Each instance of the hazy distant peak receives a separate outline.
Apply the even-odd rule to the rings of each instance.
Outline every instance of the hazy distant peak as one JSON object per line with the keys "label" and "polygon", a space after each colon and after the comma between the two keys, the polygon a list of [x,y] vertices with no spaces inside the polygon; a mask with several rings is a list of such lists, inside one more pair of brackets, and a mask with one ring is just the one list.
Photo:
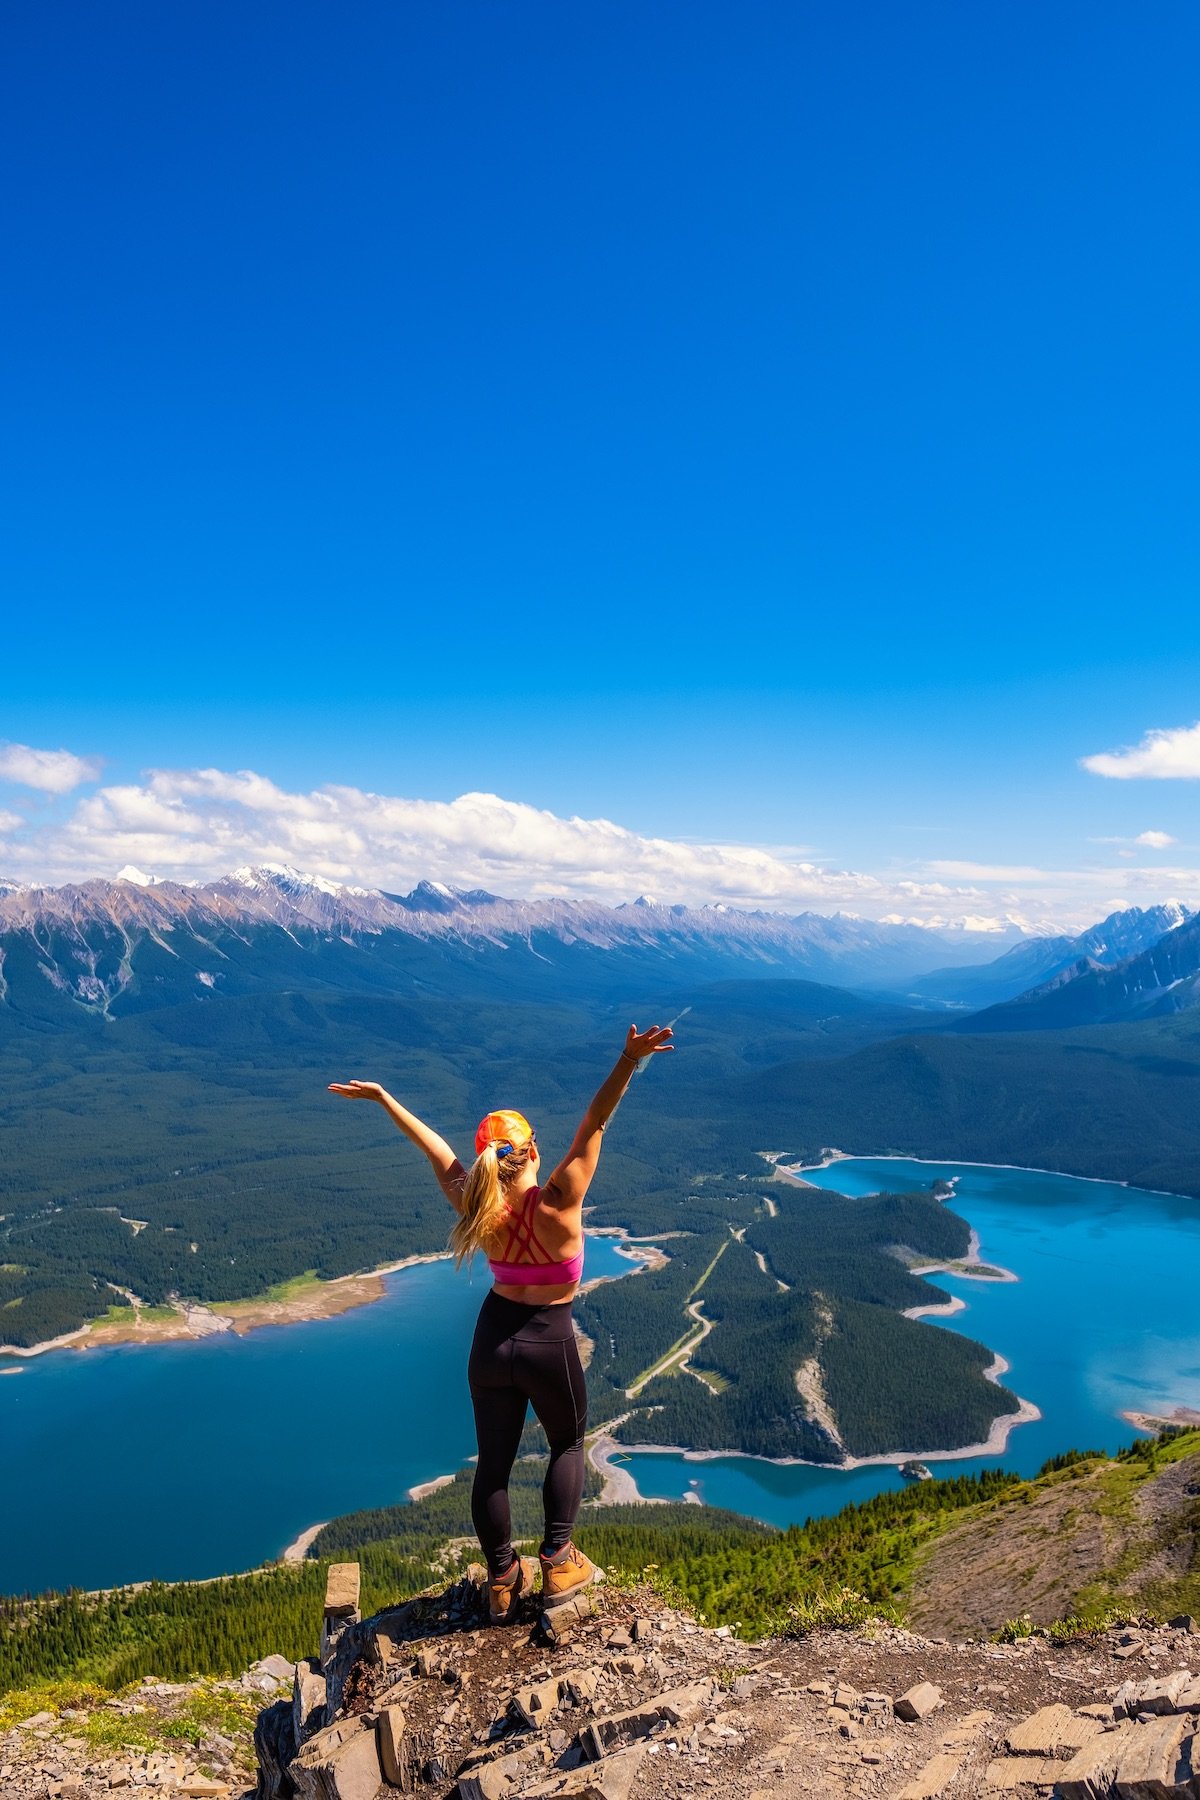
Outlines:
{"label": "hazy distant peak", "polygon": [[[988,964],[939,970],[921,977],[913,986],[912,993],[973,1009],[1001,1007],[1054,992],[1092,972],[1099,974],[1121,968],[1146,955],[1172,933],[1198,919],[1195,913],[1174,899],[1154,907],[1123,906],[1081,934],[1031,935]],[[1016,1015],[1004,1012],[1004,1023]]]}
{"label": "hazy distant peak", "polygon": [[159,878],[143,871],[133,864],[126,864],[118,873],[115,879],[120,882],[126,882],[139,887],[150,887],[159,885]]}

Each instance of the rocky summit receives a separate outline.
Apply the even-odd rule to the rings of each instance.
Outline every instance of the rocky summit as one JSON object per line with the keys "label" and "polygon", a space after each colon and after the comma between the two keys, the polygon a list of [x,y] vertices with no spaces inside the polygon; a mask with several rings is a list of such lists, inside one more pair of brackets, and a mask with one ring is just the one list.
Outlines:
{"label": "rocky summit", "polygon": [[1007,1644],[926,1639],[886,1624],[856,1632],[826,1630],[749,1645],[669,1608],[648,1588],[603,1587],[545,1614],[533,1598],[511,1629],[487,1625],[485,1573],[475,1566],[453,1586],[359,1619],[356,1564],[332,1568],[320,1651],[296,1667],[293,1693],[263,1710],[255,1731],[260,1800],[383,1800],[394,1791],[473,1800],[676,1800],[709,1793],[763,1800],[859,1794],[897,1800],[959,1800],[978,1795],[1054,1795],[1069,1800],[1157,1800],[1172,1794],[1200,1800],[1200,1633],[1191,1618],[1167,1627],[1125,1627],[1059,1644],[1037,1634]]}

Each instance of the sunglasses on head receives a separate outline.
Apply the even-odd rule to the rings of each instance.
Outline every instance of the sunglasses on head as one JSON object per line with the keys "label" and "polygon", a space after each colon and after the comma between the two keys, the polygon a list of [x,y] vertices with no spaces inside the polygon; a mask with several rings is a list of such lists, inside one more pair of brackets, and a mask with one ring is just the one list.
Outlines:
{"label": "sunglasses on head", "polygon": [[[509,1140],[495,1141],[493,1146],[499,1159],[514,1153],[515,1147]],[[526,1142],[528,1146],[536,1147],[536,1134],[532,1132]]]}

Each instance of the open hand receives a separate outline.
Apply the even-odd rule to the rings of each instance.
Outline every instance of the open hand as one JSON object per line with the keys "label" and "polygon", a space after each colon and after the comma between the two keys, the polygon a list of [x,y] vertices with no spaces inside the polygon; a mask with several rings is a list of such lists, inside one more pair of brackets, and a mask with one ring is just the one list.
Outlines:
{"label": "open hand", "polygon": [[655,1026],[639,1033],[636,1026],[632,1023],[628,1030],[624,1051],[625,1055],[636,1061],[656,1053],[673,1050],[672,1035],[672,1028]]}
{"label": "open hand", "polygon": [[360,1098],[378,1101],[382,1099],[384,1091],[379,1083],[354,1080],[347,1083],[330,1083],[327,1091],[351,1098]]}

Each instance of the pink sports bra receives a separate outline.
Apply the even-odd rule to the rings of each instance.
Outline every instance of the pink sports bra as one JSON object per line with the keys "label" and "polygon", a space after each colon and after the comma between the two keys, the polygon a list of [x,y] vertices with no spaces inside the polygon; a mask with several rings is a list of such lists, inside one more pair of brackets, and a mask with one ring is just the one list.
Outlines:
{"label": "pink sports bra", "polygon": [[509,1207],[510,1224],[509,1237],[502,1253],[504,1260],[489,1259],[489,1266],[496,1281],[502,1285],[553,1285],[574,1283],[580,1279],[584,1261],[583,1251],[572,1257],[560,1260],[516,1262],[509,1259],[525,1251],[535,1252],[548,1259],[550,1254],[535,1232],[532,1221],[540,1191],[537,1186],[528,1190],[518,1211]]}

